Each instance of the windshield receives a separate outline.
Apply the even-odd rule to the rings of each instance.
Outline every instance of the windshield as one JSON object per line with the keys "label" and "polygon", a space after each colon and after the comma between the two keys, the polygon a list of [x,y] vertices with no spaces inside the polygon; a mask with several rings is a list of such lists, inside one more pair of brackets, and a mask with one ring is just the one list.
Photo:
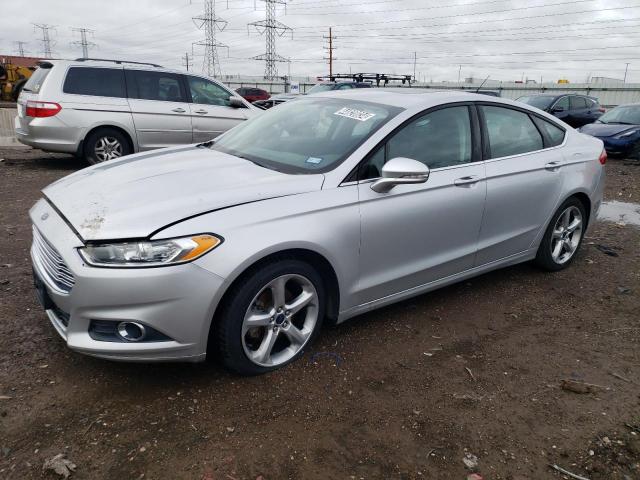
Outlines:
{"label": "windshield", "polygon": [[612,109],[600,117],[598,121],[602,123],[615,124],[625,124],[640,125],[640,105],[636,105],[632,106],[620,106]]}
{"label": "windshield", "polygon": [[324,92],[333,90],[335,88],[335,84],[331,83],[327,84],[318,84],[311,88],[307,93],[308,94],[312,94]]}
{"label": "windshield", "polygon": [[237,126],[215,140],[211,148],[252,161],[264,167],[287,173],[312,173],[329,171],[337,166],[379,128],[400,112],[401,108],[374,103],[344,99],[307,97],[287,102]]}
{"label": "windshield", "polygon": [[521,97],[516,100],[543,110],[547,109],[556,97],[550,96],[536,95],[534,96],[525,96]]}

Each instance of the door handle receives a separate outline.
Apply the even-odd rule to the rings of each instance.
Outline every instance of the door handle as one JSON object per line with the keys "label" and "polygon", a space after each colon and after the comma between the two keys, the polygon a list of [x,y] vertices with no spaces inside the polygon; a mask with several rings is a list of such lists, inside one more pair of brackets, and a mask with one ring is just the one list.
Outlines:
{"label": "door handle", "polygon": [[562,166],[560,161],[553,161],[551,162],[550,162],[545,165],[545,169],[551,171],[556,171]]}
{"label": "door handle", "polygon": [[182,108],[179,107],[174,109],[171,111],[178,113],[182,113],[186,112],[186,110]]}
{"label": "door handle", "polygon": [[470,175],[472,176],[467,176],[459,178],[454,180],[454,185],[459,186],[472,185],[476,183],[480,180],[480,177],[475,175]]}
{"label": "door handle", "polygon": [[193,113],[199,114],[201,115],[209,113],[208,112],[208,111],[201,109],[199,110],[197,110]]}

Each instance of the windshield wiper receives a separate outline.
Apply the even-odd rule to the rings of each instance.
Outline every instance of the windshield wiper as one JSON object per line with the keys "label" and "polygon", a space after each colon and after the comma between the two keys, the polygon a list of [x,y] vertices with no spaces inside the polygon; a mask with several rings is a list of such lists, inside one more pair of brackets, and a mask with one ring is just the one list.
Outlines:
{"label": "windshield wiper", "polygon": [[613,121],[608,123],[614,124],[631,125],[636,125],[636,124],[631,122],[617,121]]}

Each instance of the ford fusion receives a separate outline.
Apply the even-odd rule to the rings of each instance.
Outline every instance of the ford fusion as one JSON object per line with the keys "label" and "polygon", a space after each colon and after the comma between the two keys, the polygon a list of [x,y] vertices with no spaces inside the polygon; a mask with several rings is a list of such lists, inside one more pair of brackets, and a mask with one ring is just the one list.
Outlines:
{"label": "ford fusion", "polygon": [[217,356],[230,369],[248,376],[276,369],[300,357],[325,322],[338,323],[382,306],[504,266],[532,260],[545,270],[558,271],[570,265],[601,203],[606,157],[601,140],[577,132],[552,116],[517,102],[461,92],[423,92],[415,89],[340,91],[296,99],[242,124],[210,142],[123,157],[81,170],[48,186],[30,212],[33,228],[32,258],[36,291],[50,322],[71,349],[101,358],[134,361],[203,360],[207,354]]}

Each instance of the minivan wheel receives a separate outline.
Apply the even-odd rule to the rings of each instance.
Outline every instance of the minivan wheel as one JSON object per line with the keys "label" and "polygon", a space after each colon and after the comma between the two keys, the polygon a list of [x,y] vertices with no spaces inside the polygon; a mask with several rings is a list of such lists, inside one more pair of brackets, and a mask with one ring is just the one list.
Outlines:
{"label": "minivan wheel", "polygon": [[562,204],[553,217],[546,231],[537,253],[536,263],[543,268],[552,271],[556,271],[566,268],[572,261],[581,244],[586,227],[586,214],[583,204],[576,198],[570,198]]}
{"label": "minivan wheel", "polygon": [[301,356],[320,329],[324,315],[325,301],[325,290],[322,279],[313,267],[304,262],[294,259],[281,259],[265,265],[238,281],[232,289],[217,320],[214,343],[225,366],[241,375],[254,375],[268,372],[284,366]]}
{"label": "minivan wheel", "polygon": [[93,165],[124,156],[131,153],[131,149],[127,138],[120,131],[110,128],[102,128],[92,133],[86,140],[84,146],[85,158],[88,163]]}

